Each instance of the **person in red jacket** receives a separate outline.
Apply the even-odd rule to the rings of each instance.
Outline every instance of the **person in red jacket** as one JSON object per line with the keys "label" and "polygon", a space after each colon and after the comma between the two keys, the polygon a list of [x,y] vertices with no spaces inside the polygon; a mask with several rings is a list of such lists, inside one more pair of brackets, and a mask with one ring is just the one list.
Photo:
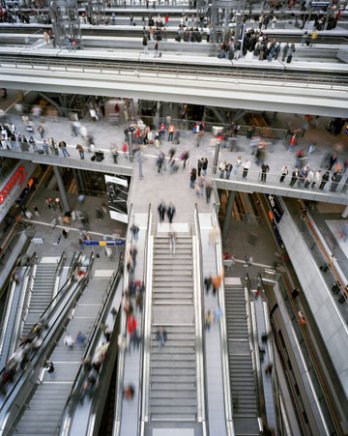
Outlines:
{"label": "person in red jacket", "polygon": [[131,313],[129,316],[128,314],[127,324],[127,328],[130,340],[130,344],[133,344],[134,348],[139,346],[139,340],[137,332],[137,324],[136,319]]}

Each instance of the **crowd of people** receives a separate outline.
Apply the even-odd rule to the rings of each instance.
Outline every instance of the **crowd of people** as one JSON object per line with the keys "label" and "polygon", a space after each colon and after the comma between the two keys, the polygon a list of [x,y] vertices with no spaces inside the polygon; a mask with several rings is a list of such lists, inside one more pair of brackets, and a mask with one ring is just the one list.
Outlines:
{"label": "crowd of people", "polygon": [[1,374],[0,379],[0,395],[6,395],[8,386],[13,383],[17,376],[25,371],[30,360],[33,355],[42,344],[43,340],[43,334],[48,326],[46,319],[42,319],[35,324],[34,324],[27,336],[21,338],[19,345],[9,358],[4,369]]}

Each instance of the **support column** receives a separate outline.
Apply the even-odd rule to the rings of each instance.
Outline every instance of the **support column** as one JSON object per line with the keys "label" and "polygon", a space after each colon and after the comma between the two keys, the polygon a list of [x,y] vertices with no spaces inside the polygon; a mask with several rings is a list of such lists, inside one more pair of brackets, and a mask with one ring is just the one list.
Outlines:
{"label": "support column", "polygon": [[341,216],[343,218],[347,218],[348,216],[348,206],[346,206]]}
{"label": "support column", "polygon": [[59,167],[55,166],[53,166],[54,173],[55,175],[59,190],[62,202],[64,212],[68,212],[71,210],[68,199],[63,180],[60,171]]}
{"label": "support column", "polygon": [[236,192],[234,191],[229,191],[224,220],[223,222],[222,237],[223,239],[227,237],[228,229],[230,224],[232,212],[233,205],[235,200]]}
{"label": "support column", "polygon": [[73,169],[73,173],[77,183],[78,189],[79,194],[83,194],[86,190],[85,184],[83,178],[81,174],[81,170],[77,169]]}
{"label": "support column", "polygon": [[216,174],[218,165],[219,154],[220,150],[221,144],[220,142],[217,142],[215,147],[215,151],[213,163],[213,169],[212,167],[213,174]]}

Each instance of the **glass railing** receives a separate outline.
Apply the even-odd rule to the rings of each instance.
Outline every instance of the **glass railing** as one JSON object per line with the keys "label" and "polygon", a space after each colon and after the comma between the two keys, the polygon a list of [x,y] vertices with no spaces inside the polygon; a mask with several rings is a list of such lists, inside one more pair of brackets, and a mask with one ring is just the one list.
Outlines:
{"label": "glass railing", "polygon": [[204,322],[205,318],[204,291],[204,280],[203,255],[201,234],[198,207],[195,203],[194,215],[195,231],[198,242],[198,256],[196,256],[196,261],[198,257],[197,273],[198,277],[197,276],[198,294],[199,292],[198,299],[200,311],[199,312],[199,317],[196,322],[199,324],[199,335],[198,339],[202,341],[202,357],[200,361],[202,367],[199,371],[200,375],[201,394],[202,414],[201,421],[204,428],[203,434],[208,434],[208,427],[207,423],[208,415],[208,408],[206,396],[208,391],[207,386],[207,376],[206,355],[207,357],[205,338]]}
{"label": "glass railing", "polygon": [[[219,176],[221,175],[219,169],[217,169],[216,180],[224,182],[234,181],[244,183],[254,183],[266,187],[276,186],[285,190],[284,196],[288,192],[295,190],[301,190],[308,193],[315,192],[316,194],[320,193],[334,195],[345,193],[347,185],[343,179],[338,183],[330,180],[321,187],[321,176],[318,181],[314,179],[307,182],[305,178],[297,177],[293,179],[290,173],[286,176],[284,181],[280,183],[280,174],[276,174],[271,172],[266,173],[263,180],[262,179],[261,169],[257,170],[253,168],[248,170],[247,174],[243,178],[243,169],[241,168],[236,174],[232,171],[229,179]],[[221,158],[221,160],[225,160],[225,158]],[[324,173],[322,170],[322,176]]]}
{"label": "glass railing", "polygon": [[[222,368],[223,379],[224,397],[225,410],[227,433],[230,436],[234,435],[231,394],[230,383],[229,363],[228,354],[227,329],[226,323],[225,294],[224,282],[223,279],[220,288],[220,292],[217,293],[218,299],[218,303],[224,316],[221,318],[220,327],[220,340]],[[216,248],[217,274],[223,277],[224,275],[223,254],[223,247],[221,235],[221,232],[219,232]],[[219,227],[218,217],[215,208],[212,208],[212,223],[213,227]]]}

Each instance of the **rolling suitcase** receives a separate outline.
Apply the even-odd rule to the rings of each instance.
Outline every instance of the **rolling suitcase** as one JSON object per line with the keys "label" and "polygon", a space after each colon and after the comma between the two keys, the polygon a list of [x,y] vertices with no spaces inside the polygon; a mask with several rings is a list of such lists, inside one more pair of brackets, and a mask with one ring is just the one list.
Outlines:
{"label": "rolling suitcase", "polygon": [[287,58],[286,63],[289,63],[290,64],[292,60],[292,56],[290,53]]}

